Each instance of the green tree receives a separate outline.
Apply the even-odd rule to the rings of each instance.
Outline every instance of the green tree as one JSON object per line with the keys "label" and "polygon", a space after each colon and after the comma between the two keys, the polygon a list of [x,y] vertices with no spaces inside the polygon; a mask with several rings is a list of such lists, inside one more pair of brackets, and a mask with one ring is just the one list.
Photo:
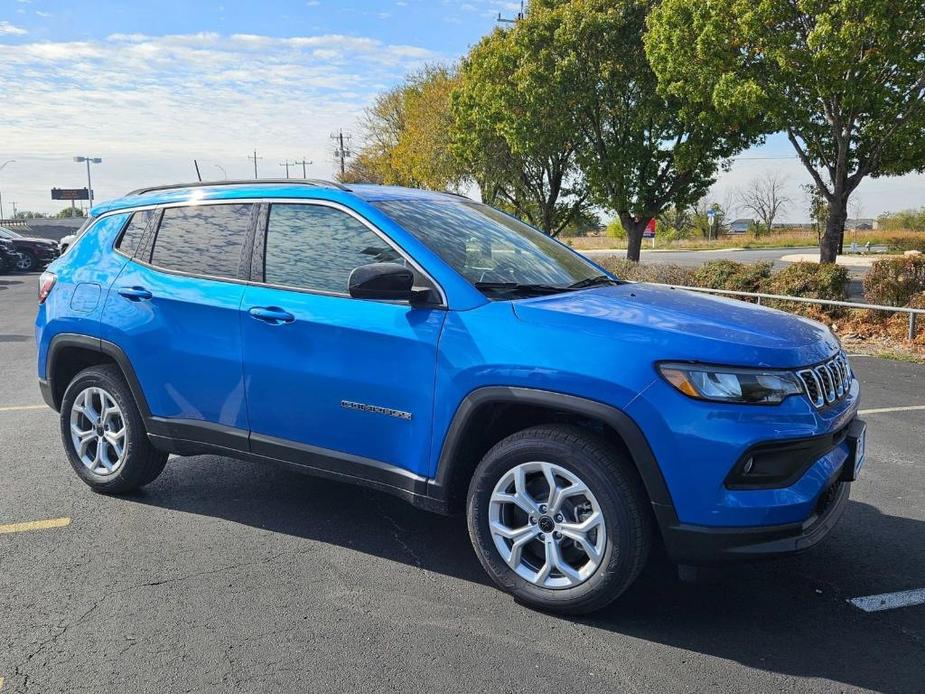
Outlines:
{"label": "green tree", "polygon": [[712,121],[725,121],[728,128],[757,127],[767,133],[784,131],[829,207],[820,250],[821,262],[834,262],[842,244],[849,197],[866,176],[896,175],[925,169],[925,4],[920,0],[664,0],[650,15],[645,43],[647,55],[659,79],[662,93],[681,100],[684,110]]}
{"label": "green tree", "polygon": [[463,171],[450,146],[450,98],[458,80],[456,70],[443,66],[428,66],[419,72],[411,75],[400,85],[379,95],[364,114],[365,144],[351,163],[343,179],[348,182],[364,181],[441,190],[457,189],[463,179]]}
{"label": "green tree", "polygon": [[577,134],[569,125],[569,103],[531,62],[534,57],[533,34],[519,22],[511,29],[494,31],[473,48],[463,63],[460,84],[453,101],[455,153],[479,187],[486,202],[508,210],[552,236],[574,228],[589,212],[588,194],[576,165]]}
{"label": "green tree", "polygon": [[66,218],[83,217],[86,215],[82,209],[75,206],[69,206],[63,208],[56,213],[54,217],[61,218]]}
{"label": "green tree", "polygon": [[801,188],[807,200],[809,214],[812,228],[816,234],[818,242],[821,244],[828,214],[828,203],[816,184],[802,184]]}
{"label": "green tree", "polygon": [[656,0],[533,0],[530,11],[518,28],[531,55],[523,67],[534,84],[546,86],[537,98],[547,98],[550,93],[568,105],[566,124],[579,134],[578,161],[596,203],[616,213],[628,235],[627,258],[638,261],[643,232],[648,222],[672,204],[685,208],[700,199],[714,182],[720,161],[738,152],[752,141],[743,132],[723,125],[718,128],[711,119],[689,118],[673,97],[661,94],[641,42],[647,16]]}

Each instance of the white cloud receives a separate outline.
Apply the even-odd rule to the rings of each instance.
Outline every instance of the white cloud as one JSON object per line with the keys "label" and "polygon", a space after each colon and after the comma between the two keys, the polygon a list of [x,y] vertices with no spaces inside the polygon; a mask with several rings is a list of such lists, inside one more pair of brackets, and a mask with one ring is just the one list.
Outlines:
{"label": "white cloud", "polygon": [[3,20],[0,23],[0,35],[24,35],[28,33],[25,29],[11,24],[9,21]]}
{"label": "white cloud", "polygon": [[114,34],[98,41],[32,42],[16,45],[0,44],[0,93],[5,94],[0,123],[4,136],[4,156],[18,161],[2,174],[3,194],[17,200],[21,209],[55,210],[47,191],[53,186],[81,185],[83,170],[71,162],[73,154],[88,153],[105,160],[92,171],[98,200],[113,197],[140,185],[190,178],[193,158],[214,177],[219,162],[232,178],[253,175],[246,155],[256,147],[263,157],[261,176],[282,175],[278,162],[304,157],[317,162],[309,173],[320,177],[332,175],[330,133],[340,128],[354,131],[358,116],[379,89],[440,56],[417,46],[389,44],[369,38],[334,34],[281,38],[258,35],[202,33],[185,35]]}

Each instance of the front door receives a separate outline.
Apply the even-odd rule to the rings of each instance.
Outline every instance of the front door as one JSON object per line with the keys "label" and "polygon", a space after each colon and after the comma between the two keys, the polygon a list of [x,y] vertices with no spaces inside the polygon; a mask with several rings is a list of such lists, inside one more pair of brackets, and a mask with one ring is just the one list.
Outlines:
{"label": "front door", "polygon": [[346,209],[332,204],[287,203],[270,205],[262,244],[264,263],[256,283],[245,288],[241,311],[246,389],[253,452],[278,458],[311,461],[319,456],[344,464],[345,474],[357,474],[357,469],[393,466],[419,475],[427,473],[437,344],[446,311],[436,308],[412,307],[407,303],[351,299],[346,288],[351,270],[373,262],[406,262],[399,252],[362,219]]}

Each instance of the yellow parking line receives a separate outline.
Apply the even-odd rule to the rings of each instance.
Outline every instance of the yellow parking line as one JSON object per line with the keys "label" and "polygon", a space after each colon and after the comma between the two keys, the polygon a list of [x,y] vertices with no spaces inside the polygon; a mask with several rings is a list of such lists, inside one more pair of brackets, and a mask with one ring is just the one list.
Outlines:
{"label": "yellow parking line", "polygon": [[13,524],[0,525],[0,534],[14,533],[63,527],[68,526],[71,522],[71,518],[67,517]]}
{"label": "yellow parking line", "polygon": [[10,406],[0,407],[0,412],[24,411],[31,410],[47,409],[49,407],[46,405],[29,405],[27,406]]}
{"label": "yellow parking line", "polygon": [[1,676],[0,678],[0,689],[2,689],[4,682],[4,680]]}

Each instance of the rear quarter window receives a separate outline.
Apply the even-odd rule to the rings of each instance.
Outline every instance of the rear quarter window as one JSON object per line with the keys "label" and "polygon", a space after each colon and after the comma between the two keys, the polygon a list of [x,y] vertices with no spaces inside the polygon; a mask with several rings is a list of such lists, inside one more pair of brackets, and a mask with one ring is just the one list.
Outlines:
{"label": "rear quarter window", "polygon": [[125,255],[132,257],[140,245],[142,241],[155,212],[154,210],[145,210],[133,214],[129,222],[114,246]]}
{"label": "rear quarter window", "polygon": [[150,264],[166,269],[196,275],[203,275],[222,278],[237,278],[241,275],[242,253],[248,233],[252,225],[254,208],[253,204],[229,204],[165,208],[155,239]]}

